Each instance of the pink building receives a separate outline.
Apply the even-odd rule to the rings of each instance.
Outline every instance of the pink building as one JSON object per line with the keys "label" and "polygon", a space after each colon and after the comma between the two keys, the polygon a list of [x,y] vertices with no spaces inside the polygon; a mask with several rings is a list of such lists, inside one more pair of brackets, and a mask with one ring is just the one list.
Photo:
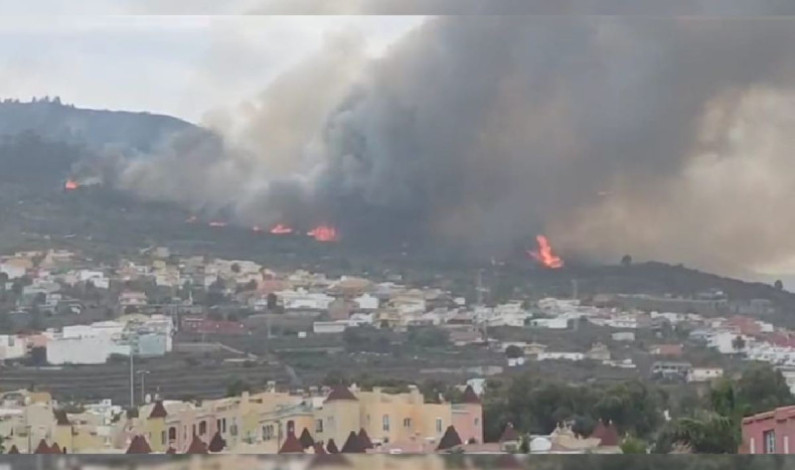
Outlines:
{"label": "pink building", "polygon": [[464,443],[482,443],[483,436],[482,407],[480,397],[476,394],[471,386],[467,386],[462,398],[462,403],[452,404],[452,424],[455,429]]}
{"label": "pink building", "polygon": [[742,437],[743,441],[739,452],[745,454],[786,454],[795,453],[795,406],[788,406],[744,418],[742,422]]}

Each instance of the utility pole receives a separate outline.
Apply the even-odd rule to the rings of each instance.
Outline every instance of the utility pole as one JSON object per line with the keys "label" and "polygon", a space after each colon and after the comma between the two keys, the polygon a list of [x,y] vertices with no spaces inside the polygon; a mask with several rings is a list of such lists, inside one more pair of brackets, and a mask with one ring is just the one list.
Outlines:
{"label": "utility pole", "polygon": [[134,408],[134,354],[132,344],[130,347],[130,362],[129,360],[130,368],[130,409]]}
{"label": "utility pole", "polygon": [[482,274],[483,270],[479,268],[477,272],[476,293],[476,306],[483,306],[483,291],[484,291],[482,278]]}
{"label": "utility pole", "polygon": [[134,393],[134,356],[138,350],[138,346],[137,342],[138,338],[136,333],[131,333],[127,341],[130,347],[129,351],[130,357],[130,378],[129,376],[130,384],[130,409],[135,408]]}
{"label": "utility pole", "polygon": [[142,404],[145,403],[145,376],[149,374],[151,372],[147,370],[140,370],[136,372],[140,377],[140,381],[141,391],[140,395],[142,402]]}

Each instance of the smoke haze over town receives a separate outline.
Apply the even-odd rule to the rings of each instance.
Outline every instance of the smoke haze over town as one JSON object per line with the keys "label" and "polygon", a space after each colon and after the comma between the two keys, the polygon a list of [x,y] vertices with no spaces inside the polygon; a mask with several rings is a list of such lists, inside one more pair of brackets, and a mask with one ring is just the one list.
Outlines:
{"label": "smoke haze over town", "polygon": [[429,242],[465,248],[470,253],[497,255],[544,232],[564,254],[607,262],[628,252],[639,258],[657,258],[735,273],[768,266],[795,254],[795,246],[786,235],[795,222],[787,213],[793,186],[788,135],[794,53],[785,45],[795,38],[795,28],[786,21],[693,19],[448,17],[428,19],[391,45],[379,59],[367,58],[362,39],[353,35],[331,36],[320,50],[289,68],[249,101],[222,106],[208,114],[204,124],[217,131],[220,139],[184,135],[121,168],[120,185],[145,197],[176,201],[207,210],[224,210],[242,224],[334,223],[346,238],[388,243]]}

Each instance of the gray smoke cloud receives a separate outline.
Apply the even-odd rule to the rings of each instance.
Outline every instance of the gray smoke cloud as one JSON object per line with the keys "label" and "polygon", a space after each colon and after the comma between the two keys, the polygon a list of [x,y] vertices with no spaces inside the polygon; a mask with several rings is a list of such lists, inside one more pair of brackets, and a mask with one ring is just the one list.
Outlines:
{"label": "gray smoke cloud", "polygon": [[622,255],[676,261],[733,273],[770,264],[795,253],[788,232],[795,224],[787,209],[795,186],[789,127],[795,60],[795,22],[785,20],[568,17],[452,17],[431,19],[400,41],[381,60],[366,61],[356,39],[333,40],[325,51],[291,71],[248,104],[216,115],[212,123],[220,138],[182,137],[153,155],[134,160],[120,175],[121,186],[150,198],[173,200],[203,208],[230,208],[240,223],[334,223],[347,239],[392,244],[407,240],[466,248],[466,253],[499,254],[544,232],[564,255],[611,261]]}

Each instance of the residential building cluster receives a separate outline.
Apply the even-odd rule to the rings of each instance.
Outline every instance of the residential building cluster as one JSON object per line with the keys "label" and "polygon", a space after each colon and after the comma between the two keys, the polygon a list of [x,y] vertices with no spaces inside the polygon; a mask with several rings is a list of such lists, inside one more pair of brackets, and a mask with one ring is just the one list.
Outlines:
{"label": "residential building cluster", "polygon": [[[483,416],[481,399],[471,386],[466,386],[460,403],[428,403],[416,387],[411,386],[407,391],[391,393],[380,388],[361,390],[355,386],[313,387],[307,390],[277,391],[272,383],[268,389],[258,393],[243,392],[241,396],[196,402],[157,399],[132,411],[126,411],[106,401],[76,409],[63,408],[47,393],[22,390],[0,394],[0,435],[6,436],[3,444],[14,453],[51,453],[56,445],[61,453],[259,453],[266,454],[289,453],[412,453],[418,450],[442,451],[469,446],[483,446]],[[491,450],[500,451],[500,443],[491,444]]]}

